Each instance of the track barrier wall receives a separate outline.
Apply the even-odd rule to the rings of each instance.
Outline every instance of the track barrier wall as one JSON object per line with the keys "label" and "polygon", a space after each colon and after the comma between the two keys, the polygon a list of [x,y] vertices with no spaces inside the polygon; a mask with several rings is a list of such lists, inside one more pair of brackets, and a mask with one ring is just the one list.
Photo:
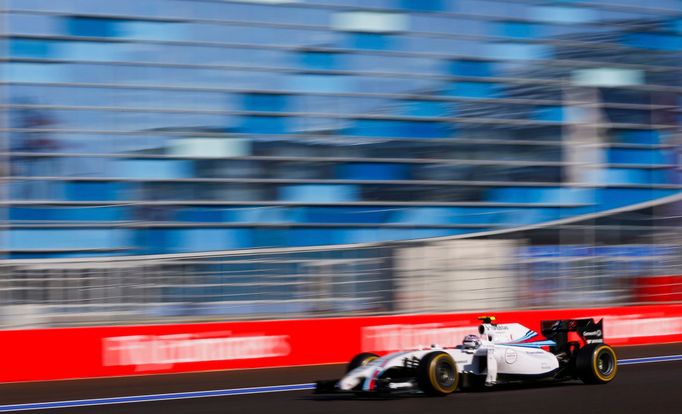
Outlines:
{"label": "track barrier wall", "polygon": [[[345,363],[355,354],[362,351],[384,352],[432,345],[451,346],[460,344],[465,334],[476,333],[478,313],[456,313],[365,317],[162,325],[38,329],[0,331],[0,382],[36,381],[238,369]],[[499,323],[518,322],[539,332],[541,320],[591,317],[596,319],[604,318],[604,333],[607,343],[616,346],[682,342],[682,305],[659,305],[571,310],[543,310],[494,312]]]}
{"label": "track barrier wall", "polygon": [[682,301],[682,276],[678,275],[670,275],[666,276],[659,276],[641,277],[635,279],[635,300],[642,302],[669,302]]}

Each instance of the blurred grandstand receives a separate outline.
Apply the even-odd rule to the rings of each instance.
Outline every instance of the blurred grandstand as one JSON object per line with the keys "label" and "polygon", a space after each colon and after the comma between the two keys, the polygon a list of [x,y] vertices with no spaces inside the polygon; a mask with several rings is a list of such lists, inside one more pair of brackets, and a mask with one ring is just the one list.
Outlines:
{"label": "blurred grandstand", "polygon": [[680,140],[682,89],[682,0],[511,1],[465,0],[119,0],[7,0],[2,3],[2,76],[1,203],[0,326],[202,319],[556,307],[679,301],[674,287],[656,297],[637,294],[641,277],[682,275]]}

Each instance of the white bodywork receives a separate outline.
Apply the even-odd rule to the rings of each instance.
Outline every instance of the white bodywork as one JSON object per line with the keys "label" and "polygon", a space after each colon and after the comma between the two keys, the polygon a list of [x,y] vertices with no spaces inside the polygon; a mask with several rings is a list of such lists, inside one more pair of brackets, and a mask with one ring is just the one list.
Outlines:
{"label": "white bodywork", "polygon": [[[475,346],[442,347],[434,344],[427,348],[391,353],[349,372],[337,384],[337,388],[344,391],[358,390],[361,382],[363,391],[376,391],[376,381],[387,371],[392,368],[401,368],[411,363],[416,364],[427,354],[434,351],[443,351],[449,353],[456,362],[459,373],[484,377],[487,385],[503,382],[508,378],[520,379],[550,377],[559,367],[559,361],[555,355],[540,348],[553,345],[553,341],[533,339],[539,334],[519,324],[514,323],[501,325],[483,324],[479,327],[480,343]],[[416,386],[415,381],[388,383],[391,389],[408,389]]]}

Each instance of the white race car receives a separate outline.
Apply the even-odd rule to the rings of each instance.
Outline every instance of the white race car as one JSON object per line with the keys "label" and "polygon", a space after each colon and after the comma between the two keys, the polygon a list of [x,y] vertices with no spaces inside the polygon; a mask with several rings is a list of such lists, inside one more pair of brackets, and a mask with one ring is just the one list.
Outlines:
{"label": "white race car", "polygon": [[617,358],[613,349],[603,342],[603,321],[596,322],[591,319],[555,320],[541,322],[542,339],[536,332],[516,323],[496,324],[494,316],[479,317],[482,322],[478,329],[478,335],[466,335],[462,344],[454,347],[443,347],[434,344],[427,348],[390,353],[381,357],[370,353],[362,353],[352,359],[343,378],[337,380],[317,381],[315,393],[354,393],[359,394],[416,393],[439,396],[451,394],[459,388],[476,388],[508,383],[544,380],[560,381],[578,379],[591,384],[604,384],[613,380],[617,372]]}

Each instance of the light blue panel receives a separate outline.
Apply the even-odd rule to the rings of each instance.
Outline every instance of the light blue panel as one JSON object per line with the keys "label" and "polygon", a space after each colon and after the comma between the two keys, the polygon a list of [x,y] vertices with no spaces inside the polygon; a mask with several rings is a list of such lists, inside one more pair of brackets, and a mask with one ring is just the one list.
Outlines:
{"label": "light blue panel", "polygon": [[657,189],[643,188],[639,189],[633,188],[606,188],[597,192],[597,202],[601,209],[605,210],[652,200],[669,196],[678,193],[678,190]]}
{"label": "light blue panel", "polygon": [[442,237],[484,231],[490,230],[485,228],[479,229],[470,229],[465,229],[381,229],[381,239],[386,241],[393,240],[404,240],[421,239],[437,237]]}
{"label": "light blue panel", "polygon": [[564,114],[563,107],[559,106],[537,106],[532,112],[532,119],[544,121],[549,121],[560,122],[564,120]]}
{"label": "light blue panel", "polygon": [[118,256],[122,254],[126,254],[126,252],[84,252],[81,251],[73,253],[42,253],[44,252],[36,253],[11,253],[7,255],[7,258],[14,260],[31,259],[49,259],[72,258],[97,257],[101,257]]}
{"label": "light blue panel", "polygon": [[672,30],[676,31],[677,33],[682,34],[682,19],[680,19],[673,21],[670,25]]}
{"label": "light blue panel", "polygon": [[289,233],[295,229],[254,228],[252,231],[252,245],[255,247],[283,247],[288,246],[287,240],[290,238],[295,238]]}
{"label": "light blue panel", "polygon": [[492,34],[507,37],[519,39],[532,39],[542,37],[541,29],[542,25],[525,22],[520,22],[508,21],[506,22],[502,22],[494,23],[494,29]]}
{"label": "light blue panel", "polygon": [[4,33],[8,35],[26,35],[31,36],[35,35],[44,36],[60,36],[64,34],[62,22],[60,17],[55,15],[30,14],[20,13],[7,14],[3,24]]}
{"label": "light blue panel", "polygon": [[301,63],[305,68],[327,70],[336,69],[340,69],[339,65],[340,58],[339,54],[328,52],[307,51],[301,52],[299,56]]}
{"label": "light blue panel", "polygon": [[67,34],[74,36],[91,37],[115,37],[121,35],[120,26],[122,21],[117,19],[70,16],[65,19]]}
{"label": "light blue panel", "polygon": [[[546,222],[560,219],[564,217],[563,213],[572,210],[568,208],[559,209],[541,208],[520,208],[509,214],[509,219],[507,224],[517,226]],[[570,213],[565,215],[570,217]]]}
{"label": "light blue panel", "polygon": [[16,200],[64,200],[64,182],[54,181],[34,180],[36,181],[16,181],[9,183],[10,198]]}
{"label": "light blue panel", "polygon": [[15,38],[9,40],[9,53],[11,57],[26,58],[52,58],[54,53],[53,47],[56,42],[36,39]]}
{"label": "light blue panel", "polygon": [[[368,229],[343,229],[335,230],[330,233],[334,244],[376,243],[397,240],[406,240],[427,238],[448,236],[468,233],[475,230],[469,229],[397,229],[372,228]],[[481,231],[477,229],[474,231]]]}
{"label": "light blue panel", "polygon": [[227,219],[225,210],[221,208],[211,207],[186,207],[175,212],[173,220],[184,222],[224,222],[231,221]]}
{"label": "light blue panel", "polygon": [[336,177],[340,179],[361,180],[404,180],[409,179],[410,173],[410,166],[403,164],[373,163],[351,163],[347,164],[341,164],[336,166]]}
{"label": "light blue panel", "polygon": [[618,131],[615,135],[617,142],[629,144],[649,144],[656,145],[661,143],[661,135],[659,131],[653,130],[624,130],[622,131]]}
{"label": "light blue panel", "polygon": [[663,184],[667,182],[666,171],[643,169],[627,169],[609,168],[601,171],[600,179],[594,182],[605,184]]}
{"label": "light blue panel", "polygon": [[185,27],[183,24],[162,22],[140,21],[124,21],[119,25],[120,37],[128,39],[143,40],[156,40],[160,41],[177,40],[181,40],[187,37],[185,33]]}
{"label": "light blue panel", "polygon": [[443,207],[444,208],[434,207],[419,207],[415,208],[405,208],[397,211],[393,214],[391,222],[416,225],[427,225],[450,224],[454,216],[452,209]]}
{"label": "light blue panel", "polygon": [[289,95],[261,93],[250,93],[243,96],[243,108],[248,111],[280,112],[287,110]]}
{"label": "light blue panel", "polygon": [[529,188],[521,187],[517,188],[511,187],[507,188],[502,188],[492,189],[487,192],[486,201],[516,203],[528,203],[530,204],[541,203],[565,205],[586,204],[594,203],[594,189],[565,188]]}
{"label": "light blue panel", "polygon": [[14,207],[9,209],[10,220],[25,221],[115,221],[128,220],[132,219],[130,210],[126,207],[99,207]]}
{"label": "light blue panel", "polygon": [[387,241],[386,236],[380,229],[376,228],[374,229],[345,229],[340,231],[336,238],[339,244],[373,243]]}
{"label": "light blue panel", "polygon": [[593,189],[569,188],[550,188],[546,189],[538,189],[541,201],[547,203],[571,205],[572,204],[589,204],[594,202],[595,193]]}
{"label": "light blue panel", "polygon": [[3,75],[4,80],[8,81],[29,82],[60,82],[65,79],[64,70],[64,65],[60,64],[38,63],[29,63],[11,62],[0,65]]}
{"label": "light blue panel", "polygon": [[636,164],[657,165],[670,163],[674,163],[673,153],[667,154],[664,150],[646,149],[614,148],[609,149],[607,154],[608,158],[608,163],[617,164]]}
{"label": "light blue panel", "polygon": [[240,249],[253,247],[251,237],[252,229],[218,229],[223,232],[224,242],[224,249]]}
{"label": "light blue panel", "polygon": [[445,10],[445,0],[400,0],[399,4],[401,8],[408,10],[418,11],[425,12],[434,12],[441,11]]}
{"label": "light blue panel", "polygon": [[30,258],[53,259],[86,258],[127,256],[133,254],[139,254],[138,251],[126,249],[122,251],[86,252],[88,251],[65,252],[57,253],[49,253],[17,254],[15,258],[19,259],[22,258],[26,259]]}
{"label": "light blue panel", "polygon": [[304,207],[296,208],[292,216],[292,221],[303,223],[359,223],[363,224],[374,223],[383,223],[387,221],[393,208],[382,206],[376,207]]}
{"label": "light blue panel", "polygon": [[360,229],[348,228],[346,229],[335,229],[333,236],[333,243],[338,244],[372,243],[386,241],[382,236],[383,236],[381,229],[377,228],[366,228]]}
{"label": "light blue panel", "polygon": [[367,50],[387,50],[392,48],[392,43],[393,39],[390,35],[375,33],[349,33],[348,48]]}
{"label": "light blue panel", "polygon": [[339,92],[343,92],[349,90],[348,77],[339,75],[322,75],[307,74],[303,75],[293,75],[290,83],[291,87],[291,90],[299,92],[326,92],[330,93]]}
{"label": "light blue panel", "polygon": [[285,246],[290,247],[313,246],[333,244],[337,244],[334,237],[341,231],[337,229],[318,229],[312,228],[308,229],[304,228],[295,228],[293,229],[289,229],[283,236],[282,242]]}
{"label": "light blue panel", "polygon": [[461,59],[451,62],[449,72],[455,75],[459,76],[482,77],[488,77],[493,76],[493,63],[489,61]]}
{"label": "light blue panel", "polygon": [[473,82],[455,82],[450,89],[445,92],[445,95],[450,96],[460,97],[483,98],[492,98],[501,97],[500,85],[495,83]]}
{"label": "light blue panel", "polygon": [[13,229],[9,231],[9,248],[15,250],[41,250],[64,249],[106,249],[130,247],[127,242],[128,238],[128,230],[96,229]]}
{"label": "light blue panel", "polygon": [[259,116],[243,116],[240,120],[240,125],[238,128],[239,132],[245,133],[264,134],[286,134],[291,132],[291,123],[292,119],[284,116],[279,117]]}
{"label": "light blue panel", "polygon": [[503,224],[514,220],[515,216],[520,209],[512,208],[490,207],[485,208],[473,207],[456,207],[448,209],[451,211],[450,224],[455,224],[459,223],[468,224]]}
{"label": "light blue panel", "polygon": [[137,254],[156,254],[173,253],[177,252],[177,248],[171,248],[171,241],[176,242],[177,237],[173,234],[176,230],[153,228],[140,228],[133,233],[134,239],[134,245],[137,246]]}
{"label": "light blue panel", "polygon": [[551,23],[582,23],[593,22],[598,18],[595,10],[590,8],[567,7],[557,6],[537,6],[530,9],[529,14],[532,20]]}
{"label": "light blue panel", "polygon": [[64,183],[65,199],[72,201],[112,201],[119,200],[125,190],[125,186],[123,183],[111,182],[101,182],[72,181]]}
{"label": "light blue panel", "polygon": [[125,178],[138,178],[161,179],[184,178],[191,178],[193,175],[193,161],[181,160],[131,159],[129,160],[117,160],[113,162],[114,173],[116,177]]}
{"label": "light blue panel", "polygon": [[48,220],[46,221],[56,220],[54,213],[55,209],[47,207],[13,207],[5,210],[6,211],[11,221],[17,220],[26,221],[33,221]]}
{"label": "light blue panel", "polygon": [[436,101],[403,101],[403,104],[398,106],[398,115],[403,115],[417,117],[444,117],[450,115],[454,115],[455,103],[448,103]]}
{"label": "light blue panel", "polygon": [[534,44],[520,43],[492,43],[486,45],[487,51],[486,55],[490,58],[509,60],[534,60],[549,59],[553,57],[553,48],[550,46]]}
{"label": "light blue panel", "polygon": [[125,50],[126,44],[118,43],[90,42],[72,41],[67,42],[59,42],[57,55],[62,59],[71,60],[84,60],[102,62],[107,62],[122,61],[126,60]]}
{"label": "light blue panel", "polygon": [[253,223],[284,223],[292,221],[290,218],[291,214],[288,208],[281,207],[267,206],[257,207],[239,207],[224,209],[223,212],[223,221],[230,222]]}
{"label": "light blue panel", "polygon": [[621,42],[626,45],[644,49],[664,51],[678,51],[682,50],[682,36],[661,34],[657,33],[628,33],[624,35],[623,34]]}
{"label": "light blue panel", "polygon": [[514,223],[519,215],[528,209],[520,208],[498,208],[494,207],[488,208],[466,207],[417,207],[413,208],[405,208],[395,211],[390,222],[419,225],[460,224],[495,224]]}
{"label": "light blue panel", "polygon": [[54,208],[53,216],[57,220],[88,221],[116,221],[131,220],[134,218],[131,210],[127,207],[73,207],[69,208]]}
{"label": "light blue panel", "polygon": [[383,137],[428,138],[444,138],[449,136],[451,131],[448,124],[441,122],[411,121],[380,120],[370,119],[360,119],[354,121],[354,126],[346,131],[346,135],[357,136]]}
{"label": "light blue panel", "polygon": [[177,252],[191,252],[221,250],[247,248],[251,247],[251,229],[193,229],[171,230],[169,244],[171,246],[171,250]]}
{"label": "light blue panel", "polygon": [[323,185],[303,184],[301,185],[289,185],[280,187],[279,196],[279,200],[285,201],[304,202],[343,202],[358,201],[360,195],[358,186],[352,185]]}

